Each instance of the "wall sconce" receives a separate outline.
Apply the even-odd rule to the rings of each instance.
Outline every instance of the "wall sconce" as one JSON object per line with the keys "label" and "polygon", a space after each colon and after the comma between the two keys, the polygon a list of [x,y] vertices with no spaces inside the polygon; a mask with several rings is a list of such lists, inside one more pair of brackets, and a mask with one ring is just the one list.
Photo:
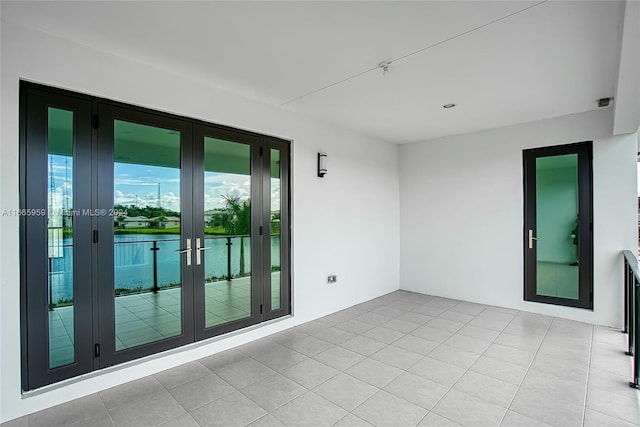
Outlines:
{"label": "wall sconce", "polygon": [[317,174],[318,172],[318,177],[324,177],[327,173],[327,154],[323,153],[318,153],[318,169]]}

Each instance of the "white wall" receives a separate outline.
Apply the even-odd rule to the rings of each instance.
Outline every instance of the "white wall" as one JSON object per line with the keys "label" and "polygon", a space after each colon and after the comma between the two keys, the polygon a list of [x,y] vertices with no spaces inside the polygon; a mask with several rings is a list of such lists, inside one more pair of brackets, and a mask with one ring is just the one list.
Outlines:
{"label": "white wall", "polygon": [[[0,209],[18,209],[18,82],[20,78],[195,118],[277,136],[293,140],[292,178],[293,182],[293,318],[223,340],[123,369],[112,369],[55,390],[23,398],[20,393],[19,248],[18,217],[1,217],[0,284],[0,422],[213,353],[399,289],[399,204],[398,147],[319,123],[280,109],[256,103],[147,65],[136,63],[2,21],[1,76]],[[316,154],[319,150],[328,153],[328,173],[324,180],[316,177]],[[337,285],[325,284],[327,274],[338,274]]]}
{"label": "white wall", "polygon": [[638,77],[640,73],[640,2],[633,0],[625,0],[624,20],[621,32],[622,39],[620,53],[620,61],[614,101],[615,112],[614,121],[614,134],[619,134],[637,132],[640,126],[640,81]]}
{"label": "white wall", "polygon": [[[514,126],[443,138],[402,146],[400,155],[401,221],[401,289],[536,312],[617,327],[621,326],[622,290],[622,266],[621,249],[636,249],[636,134],[612,136],[612,109],[594,111]],[[594,311],[584,310],[523,301],[523,194],[522,149],[576,142],[593,139],[594,209]]]}

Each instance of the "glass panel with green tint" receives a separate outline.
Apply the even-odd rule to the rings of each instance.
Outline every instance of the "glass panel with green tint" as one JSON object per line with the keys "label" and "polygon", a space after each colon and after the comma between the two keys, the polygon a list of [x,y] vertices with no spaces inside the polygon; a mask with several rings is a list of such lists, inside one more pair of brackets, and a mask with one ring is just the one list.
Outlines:
{"label": "glass panel with green tint", "polygon": [[196,263],[200,262],[204,264],[205,308],[205,327],[211,327],[246,318],[251,316],[251,292],[252,282],[251,259],[251,161],[250,157],[251,146],[209,137],[204,137],[204,225],[204,242],[200,243],[200,249],[196,249],[201,255],[196,254]]}
{"label": "glass panel with green tint", "polygon": [[568,154],[536,158],[536,247],[537,253],[536,263],[537,295],[577,300],[579,296],[578,209],[578,154]]}
{"label": "glass panel with green tint", "polygon": [[270,214],[271,222],[270,229],[271,253],[270,257],[271,261],[270,265],[271,271],[270,279],[271,281],[271,310],[276,310],[281,308],[281,290],[280,259],[281,231],[281,199],[280,195],[281,181],[281,173],[280,150],[276,149],[270,149]]}
{"label": "glass panel with green tint", "polygon": [[118,351],[182,334],[182,298],[181,209],[180,185],[181,181],[181,135],[179,131],[124,121],[114,120],[114,289],[116,349]]}
{"label": "glass panel with green tint", "polygon": [[73,254],[74,250],[73,239],[73,172],[74,168],[73,149],[74,115],[72,111],[48,107],[48,144],[47,239],[49,317],[49,367],[54,368],[75,362],[74,327],[74,299]]}

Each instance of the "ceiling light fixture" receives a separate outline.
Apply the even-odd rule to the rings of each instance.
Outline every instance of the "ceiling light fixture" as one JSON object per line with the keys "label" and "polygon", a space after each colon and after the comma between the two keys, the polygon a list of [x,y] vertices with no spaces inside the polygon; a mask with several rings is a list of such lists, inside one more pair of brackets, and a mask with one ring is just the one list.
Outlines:
{"label": "ceiling light fixture", "polygon": [[383,71],[382,75],[386,77],[389,72],[389,67],[392,61],[383,61],[378,64],[378,68],[381,68]]}
{"label": "ceiling light fixture", "polygon": [[452,103],[447,104],[443,105],[443,108],[448,109],[452,108],[456,106],[456,104]]}

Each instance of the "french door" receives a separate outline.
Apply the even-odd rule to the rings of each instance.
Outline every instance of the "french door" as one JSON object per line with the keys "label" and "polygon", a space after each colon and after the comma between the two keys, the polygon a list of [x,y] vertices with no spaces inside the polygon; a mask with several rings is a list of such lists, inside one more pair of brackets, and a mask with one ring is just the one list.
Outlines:
{"label": "french door", "polygon": [[24,83],[21,87],[21,223],[22,319],[23,388],[27,390],[241,328],[290,313],[289,216],[289,142],[90,97]]}
{"label": "french door", "polygon": [[525,279],[524,294],[525,300],[591,309],[593,308],[593,269],[592,182],[592,147],[590,142],[533,149],[524,151],[524,249]]}
{"label": "french door", "polygon": [[99,312],[98,322],[100,366],[107,366],[167,349],[193,341],[193,294],[192,251],[187,250],[191,245],[193,224],[191,212],[192,201],[192,125],[182,120],[98,102],[97,145],[97,197],[96,276]]}
{"label": "french door", "polygon": [[[198,283],[205,284],[195,288],[196,338],[203,339],[266,320],[289,314],[289,226],[288,205],[289,195],[288,174],[289,168],[288,144],[278,139],[235,132],[211,125],[199,124],[195,128],[194,184],[193,189],[195,197],[193,208],[195,247],[195,276]],[[221,227],[234,232],[225,236],[212,234]],[[220,191],[223,183],[231,184],[234,192]],[[237,266],[230,265],[233,259],[238,259]],[[231,216],[227,215],[225,209],[231,211]]]}

